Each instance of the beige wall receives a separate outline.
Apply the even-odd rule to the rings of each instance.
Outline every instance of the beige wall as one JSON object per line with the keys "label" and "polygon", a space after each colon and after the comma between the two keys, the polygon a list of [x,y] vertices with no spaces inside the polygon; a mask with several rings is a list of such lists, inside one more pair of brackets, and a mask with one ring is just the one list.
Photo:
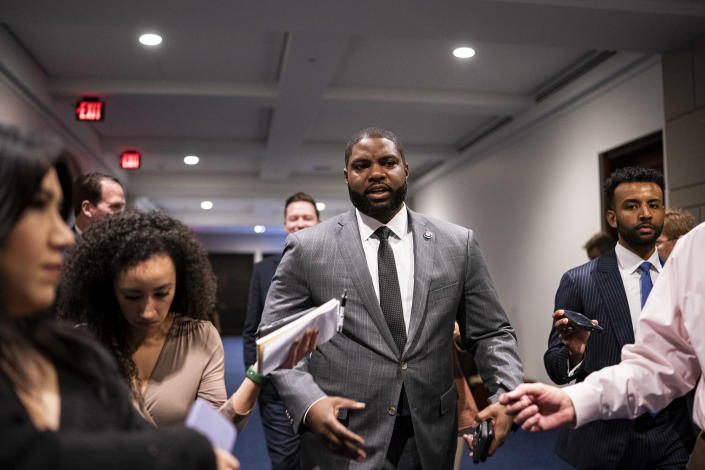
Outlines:
{"label": "beige wall", "polygon": [[663,55],[663,84],[665,124],[665,151],[668,203],[670,207],[688,209],[700,222],[705,221],[705,36],[679,49]]}

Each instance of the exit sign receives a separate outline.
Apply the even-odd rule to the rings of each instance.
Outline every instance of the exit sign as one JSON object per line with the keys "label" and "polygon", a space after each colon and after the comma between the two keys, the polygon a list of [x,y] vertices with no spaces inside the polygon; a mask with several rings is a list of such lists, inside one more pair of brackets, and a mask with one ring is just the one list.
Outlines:
{"label": "exit sign", "polygon": [[85,98],[76,104],[75,113],[76,111],[76,119],[80,121],[102,121],[104,116],[104,102],[94,98]]}
{"label": "exit sign", "polygon": [[132,150],[130,151],[126,151],[121,154],[120,160],[120,164],[121,168],[126,169],[138,169],[140,166],[141,154],[136,151]]}

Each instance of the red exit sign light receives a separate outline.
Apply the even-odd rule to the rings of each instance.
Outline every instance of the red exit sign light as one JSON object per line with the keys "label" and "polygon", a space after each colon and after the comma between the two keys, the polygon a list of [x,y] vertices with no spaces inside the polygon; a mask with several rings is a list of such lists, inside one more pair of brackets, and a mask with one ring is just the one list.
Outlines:
{"label": "red exit sign light", "polygon": [[83,99],[77,103],[75,111],[77,120],[82,121],[102,121],[104,116],[104,102],[94,99]]}
{"label": "red exit sign light", "polygon": [[126,151],[121,154],[120,161],[120,165],[122,169],[139,169],[140,165],[141,154],[136,151]]}

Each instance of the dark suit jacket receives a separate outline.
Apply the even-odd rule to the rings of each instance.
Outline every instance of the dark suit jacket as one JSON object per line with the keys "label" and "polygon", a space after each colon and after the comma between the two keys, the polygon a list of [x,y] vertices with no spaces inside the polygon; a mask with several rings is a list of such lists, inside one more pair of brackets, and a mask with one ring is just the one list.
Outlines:
{"label": "dark suit jacket", "polygon": [[399,352],[387,325],[374,289],[362,246],[355,211],[351,210],[315,226],[290,235],[267,297],[262,322],[269,322],[323,303],[347,290],[347,300],[343,330],[316,350],[309,361],[292,370],[272,372],[272,377],[298,429],[309,406],[325,395],[339,395],[366,402],[366,409],[358,411],[342,410],[338,416],[351,430],[364,438],[367,458],[360,463],[333,456],[311,432],[302,432],[303,466],[325,469],[378,469],[382,466],[396,418],[396,409],[403,384],[407,397],[422,468],[435,469],[452,468],[457,432],[457,395],[449,356],[454,321],[458,321],[466,348],[473,353],[480,372],[495,400],[501,391],[496,381],[501,380],[510,390],[522,380],[523,372],[517,352],[515,335],[501,306],[473,232],[465,228],[408,211],[414,247],[414,287],[408,338],[403,352]]}
{"label": "dark suit jacket", "polygon": [[257,358],[256,347],[256,332],[260,322],[268,290],[278,265],[281,260],[281,255],[275,255],[266,258],[255,264],[249,290],[247,309],[243,332],[243,357],[246,368],[255,363]]}
{"label": "dark suit jacket", "polygon": [[[618,267],[615,251],[611,251],[583,265],[570,270],[563,275],[555,299],[554,310],[567,309],[582,313],[591,319],[596,319],[604,329],[600,332],[593,332],[588,340],[583,361],[574,377],[580,382],[589,374],[604,367],[620,363],[622,346],[634,342],[633,327],[627,299]],[[573,430],[562,428],[559,435],[556,451],[560,457],[578,468],[614,468],[625,452],[629,435],[633,430],[632,421],[622,419],[594,422]],[[554,326],[550,333],[548,349],[544,356],[545,367],[552,380],[558,384],[565,384],[572,380],[568,375],[568,348],[563,346]],[[681,398],[671,405],[684,406]]]}

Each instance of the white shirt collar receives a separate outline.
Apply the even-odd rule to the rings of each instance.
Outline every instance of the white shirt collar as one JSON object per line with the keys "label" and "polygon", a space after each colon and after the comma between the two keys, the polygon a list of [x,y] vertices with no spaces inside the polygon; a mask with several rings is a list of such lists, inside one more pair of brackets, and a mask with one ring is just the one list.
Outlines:
{"label": "white shirt collar", "polygon": [[[615,251],[619,268],[629,273],[634,273],[645,260],[618,242],[615,247]],[[656,248],[647,261],[651,263],[654,269],[659,273],[661,273],[662,267]]]}
{"label": "white shirt collar", "polygon": [[356,208],[355,210],[361,238],[363,242],[370,238],[379,227],[386,225],[398,239],[404,239],[408,233],[408,215],[405,203],[402,203],[402,207],[394,217],[386,224],[381,223],[380,221],[362,213]]}

